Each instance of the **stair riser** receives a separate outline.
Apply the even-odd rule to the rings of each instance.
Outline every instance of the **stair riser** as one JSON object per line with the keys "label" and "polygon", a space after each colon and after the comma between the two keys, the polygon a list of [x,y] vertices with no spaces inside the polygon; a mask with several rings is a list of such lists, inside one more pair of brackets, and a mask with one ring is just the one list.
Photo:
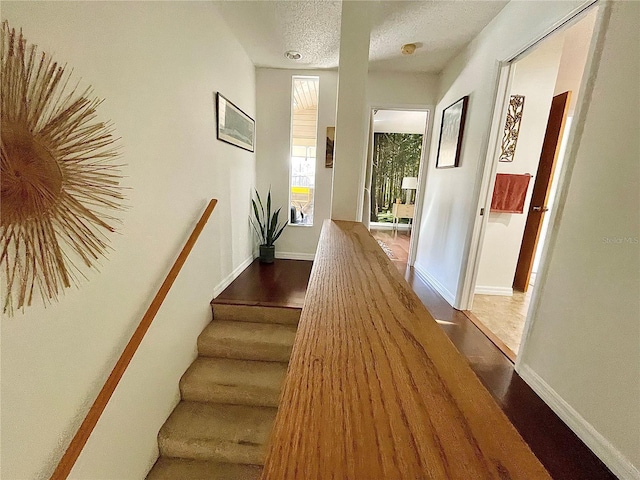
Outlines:
{"label": "stair riser", "polygon": [[160,455],[164,456],[198,460],[206,460],[241,464],[258,465],[263,465],[266,451],[265,445],[244,445],[235,443],[223,442],[213,440],[195,439],[188,442],[182,441],[176,441],[170,438],[159,438]]}
{"label": "stair riser", "polygon": [[223,304],[212,303],[212,307],[214,320],[222,320],[248,322],[285,324],[292,325],[297,325],[300,317],[301,309],[291,308],[267,307],[243,305]]}
{"label": "stair riser", "polygon": [[288,362],[291,354],[292,346],[285,347],[280,345],[266,344],[259,345],[231,342],[224,342],[224,339],[220,339],[214,342],[198,342],[198,348],[199,354],[203,356],[227,358],[245,360],[258,360],[274,362]]}
{"label": "stair riser", "polygon": [[280,394],[280,390],[252,388],[222,385],[183,385],[181,388],[182,399],[187,401],[208,402],[241,405],[277,407],[279,402]]}
{"label": "stair riser", "polygon": [[163,457],[160,457],[148,475],[146,480],[259,480],[261,475],[262,469],[260,466],[223,463]]}

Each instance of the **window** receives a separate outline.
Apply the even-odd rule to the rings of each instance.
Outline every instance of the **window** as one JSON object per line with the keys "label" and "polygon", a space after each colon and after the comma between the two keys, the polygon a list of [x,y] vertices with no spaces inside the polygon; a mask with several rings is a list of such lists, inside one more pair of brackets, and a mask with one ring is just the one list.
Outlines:
{"label": "window", "polygon": [[313,226],[316,156],[318,97],[319,77],[294,76],[292,84],[292,111],[290,161],[290,224]]}

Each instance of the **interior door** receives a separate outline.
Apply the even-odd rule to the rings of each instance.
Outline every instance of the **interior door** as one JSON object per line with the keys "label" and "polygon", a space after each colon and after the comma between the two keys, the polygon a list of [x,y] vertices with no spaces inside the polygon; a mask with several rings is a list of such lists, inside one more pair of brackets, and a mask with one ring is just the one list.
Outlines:
{"label": "interior door", "polygon": [[514,279],[513,288],[526,293],[529,285],[532,269],[541,229],[547,207],[548,197],[562,138],[571,96],[571,92],[565,92],[553,98],[539,163],[526,222],[523,238]]}

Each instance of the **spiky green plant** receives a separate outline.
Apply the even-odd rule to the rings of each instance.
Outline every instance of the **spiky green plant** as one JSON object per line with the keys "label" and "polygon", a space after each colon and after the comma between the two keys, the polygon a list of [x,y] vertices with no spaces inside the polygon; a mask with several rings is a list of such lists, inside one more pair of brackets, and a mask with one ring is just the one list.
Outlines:
{"label": "spiky green plant", "polygon": [[261,245],[272,246],[282,233],[287,224],[286,221],[279,223],[279,216],[282,207],[278,208],[272,215],[271,208],[271,193],[269,189],[266,204],[266,210],[263,204],[260,196],[257,190],[254,190],[257,199],[252,199],[253,212],[254,217],[250,219],[252,225],[259,240]]}

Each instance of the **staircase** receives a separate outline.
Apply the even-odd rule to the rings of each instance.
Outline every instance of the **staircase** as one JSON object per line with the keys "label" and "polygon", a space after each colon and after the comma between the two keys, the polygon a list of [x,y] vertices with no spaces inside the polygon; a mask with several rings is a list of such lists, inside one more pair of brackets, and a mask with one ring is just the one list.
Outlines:
{"label": "staircase", "polygon": [[197,340],[199,355],[180,380],[181,400],[158,434],[160,456],[147,477],[148,480],[252,480],[260,478],[267,443],[275,416],[300,313],[300,308],[270,307],[216,303],[212,303],[214,319],[203,331]]}

